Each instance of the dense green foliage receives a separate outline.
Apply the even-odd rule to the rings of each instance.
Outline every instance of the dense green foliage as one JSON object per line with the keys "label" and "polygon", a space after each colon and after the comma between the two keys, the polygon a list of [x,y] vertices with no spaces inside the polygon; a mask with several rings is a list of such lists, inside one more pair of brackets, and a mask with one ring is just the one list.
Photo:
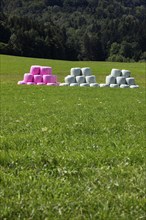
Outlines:
{"label": "dense green foliage", "polygon": [[111,0],[42,0],[33,1],[20,0],[1,0],[1,13],[0,30],[1,34],[0,41],[0,49],[1,53],[27,56],[74,60],[103,60],[118,61],[122,62],[127,61],[137,61],[146,58],[146,4],[144,0],[125,0],[123,1]]}
{"label": "dense green foliage", "polygon": [[[1,56],[1,124],[0,169],[0,198],[1,202],[0,215],[0,219],[11,220],[18,220],[29,219],[38,220],[43,219],[50,220],[97,220],[126,220],[145,219],[145,155],[144,151],[145,143],[145,108],[144,63],[129,63],[89,62],[73,62],[5,56]],[[53,71],[58,73],[60,80],[68,73],[71,66],[91,66],[97,77],[97,81],[102,81],[105,77],[105,73],[110,71],[113,65],[118,68],[125,68],[130,69],[140,87],[139,89],[82,88],[73,87],[19,86],[16,84],[19,79],[22,79],[24,71],[28,71],[29,66],[36,63],[53,66]]]}

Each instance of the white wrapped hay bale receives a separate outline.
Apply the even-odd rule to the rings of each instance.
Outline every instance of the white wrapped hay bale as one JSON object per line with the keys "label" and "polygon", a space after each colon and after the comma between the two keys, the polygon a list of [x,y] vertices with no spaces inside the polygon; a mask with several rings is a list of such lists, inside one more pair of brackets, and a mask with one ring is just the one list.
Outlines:
{"label": "white wrapped hay bale", "polygon": [[101,86],[97,83],[90,83],[90,87],[99,87]]}
{"label": "white wrapped hay bale", "polygon": [[139,85],[131,85],[130,88],[134,89],[132,88],[136,89],[134,88],[139,88]]}
{"label": "white wrapped hay bale", "polygon": [[121,84],[120,87],[121,88],[129,88],[129,85],[125,84]]}
{"label": "white wrapped hay bale", "polygon": [[59,86],[69,86],[69,84],[67,83],[60,83]]}
{"label": "white wrapped hay bale", "polygon": [[109,84],[107,84],[101,83],[100,86],[101,88],[105,87],[109,87]]}
{"label": "white wrapped hay bale", "polygon": [[126,80],[124,76],[119,76],[121,77],[116,77],[116,83],[119,84],[117,85],[126,84]]}
{"label": "white wrapped hay bale", "polygon": [[106,77],[106,84],[115,84],[116,80],[117,79],[113,76],[109,75],[107,76]]}
{"label": "white wrapped hay bale", "polygon": [[85,83],[85,77],[83,76],[76,76],[76,82],[80,84],[83,83]]}
{"label": "white wrapped hay bale", "polygon": [[89,67],[85,67],[81,69],[82,75],[84,76],[88,76],[92,75],[91,69]]}
{"label": "white wrapped hay bale", "polygon": [[84,77],[86,78],[86,83],[90,83],[88,84],[92,83],[96,83],[96,77],[93,75],[89,76]]}
{"label": "white wrapped hay bale", "polygon": [[81,82],[80,87],[88,87],[91,86],[87,83],[82,83]]}
{"label": "white wrapped hay bale", "polygon": [[128,85],[135,85],[135,79],[132,77],[128,77],[130,78],[126,78],[126,81]]}
{"label": "white wrapped hay bale", "polygon": [[77,83],[71,83],[70,86],[79,86],[79,84]]}
{"label": "white wrapped hay bale", "polygon": [[71,76],[76,76],[74,77],[79,76],[81,75],[81,68],[77,67],[75,68],[71,68],[70,72]]}
{"label": "white wrapped hay bale", "polygon": [[131,74],[132,73],[128,70],[122,70],[121,73],[122,71],[122,76],[126,77],[124,78],[129,78]]}
{"label": "white wrapped hay bale", "polygon": [[74,76],[69,75],[65,77],[65,83],[72,84],[70,83],[75,83],[75,81],[76,81]]}
{"label": "white wrapped hay bale", "polygon": [[110,84],[110,88],[119,88],[119,85],[117,84]]}
{"label": "white wrapped hay bale", "polygon": [[111,72],[111,76],[112,76],[116,77],[121,76],[121,70],[117,69],[112,69]]}

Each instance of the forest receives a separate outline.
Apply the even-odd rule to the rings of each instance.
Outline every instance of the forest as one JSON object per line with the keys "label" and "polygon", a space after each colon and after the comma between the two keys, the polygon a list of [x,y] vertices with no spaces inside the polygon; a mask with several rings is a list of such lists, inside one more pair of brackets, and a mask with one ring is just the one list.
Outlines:
{"label": "forest", "polygon": [[71,60],[113,61],[120,62],[132,62],[146,60],[146,0],[12,0],[1,0],[0,7],[0,53],[20,56],[46,58],[52,59]]}

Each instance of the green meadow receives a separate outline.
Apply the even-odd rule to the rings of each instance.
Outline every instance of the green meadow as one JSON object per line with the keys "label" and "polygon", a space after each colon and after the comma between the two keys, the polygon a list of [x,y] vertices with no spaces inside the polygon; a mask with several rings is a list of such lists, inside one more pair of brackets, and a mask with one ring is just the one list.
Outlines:
{"label": "green meadow", "polygon": [[[78,62],[54,60],[27,58],[1,55],[0,61],[1,83],[0,91],[1,109],[1,124],[0,169],[0,219],[11,220],[21,219],[48,220],[82,220],[86,219],[113,220],[131,220],[146,219],[145,199],[145,127],[146,123],[145,118],[145,63],[121,63],[99,62]],[[137,89],[91,88],[71,87],[57,87],[37,86],[17,85],[17,81],[22,80],[24,73],[29,72],[30,66],[35,64],[40,65],[53,66],[53,74],[57,74],[59,82],[63,82],[65,76],[69,74],[71,67],[91,67],[93,73],[96,77],[98,83],[105,83],[105,76],[109,74],[112,68],[125,69],[129,69],[136,82],[141,87]]]}

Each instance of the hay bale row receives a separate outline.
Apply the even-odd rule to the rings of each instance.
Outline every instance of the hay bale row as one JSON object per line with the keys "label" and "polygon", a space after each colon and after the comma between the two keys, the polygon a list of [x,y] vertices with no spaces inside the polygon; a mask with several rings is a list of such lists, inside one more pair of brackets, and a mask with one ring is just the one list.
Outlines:
{"label": "hay bale row", "polygon": [[77,67],[73,68],[71,68],[70,71],[70,75],[75,77],[78,76],[82,76],[86,77],[87,76],[91,76],[92,74],[90,67],[85,67],[83,68]]}
{"label": "hay bale row", "polygon": [[89,86],[94,87],[99,87],[99,85],[100,84],[96,83],[96,76],[92,75],[91,69],[88,67],[81,68],[77,67],[73,68],[71,68],[70,73],[70,75],[67,75],[64,80],[65,80],[65,83],[61,83],[60,86],[74,86],[89,87]]}
{"label": "hay bale row", "polygon": [[25,73],[22,81],[19,81],[18,84],[21,85],[25,84],[30,85],[43,85],[54,86],[52,85],[56,86],[60,84],[57,81],[57,76],[52,74],[52,68],[53,67],[41,66],[34,65],[30,67],[30,71],[29,73]]}
{"label": "hay bale row", "polygon": [[116,69],[112,69],[110,75],[106,76],[105,84],[103,85],[102,83],[101,87],[105,87],[106,85],[112,88],[138,88],[139,86],[135,84],[135,80],[132,76],[131,78],[131,72],[128,70],[122,70]]}

